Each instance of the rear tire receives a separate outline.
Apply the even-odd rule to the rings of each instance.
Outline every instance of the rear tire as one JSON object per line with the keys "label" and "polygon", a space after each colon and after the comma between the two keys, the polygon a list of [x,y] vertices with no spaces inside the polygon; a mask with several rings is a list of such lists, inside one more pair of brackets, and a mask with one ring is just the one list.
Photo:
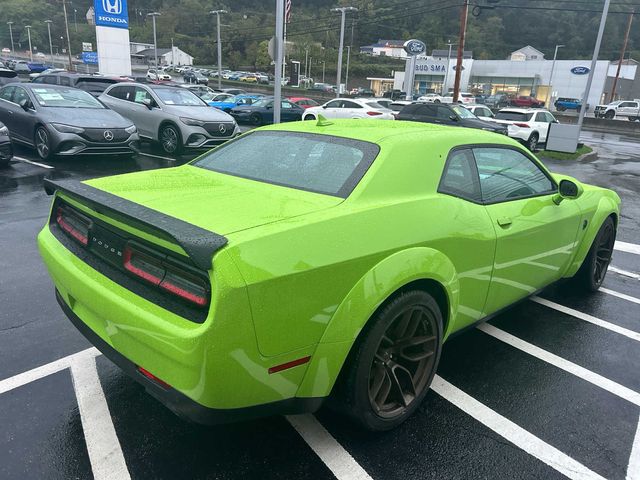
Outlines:
{"label": "rear tire", "polygon": [[539,139],[539,135],[536,133],[532,133],[526,143],[527,148],[533,153],[536,151],[538,144]]}
{"label": "rear tire", "polygon": [[253,125],[258,126],[262,124],[263,122],[262,117],[260,114],[256,113],[252,113],[249,118],[250,123]]}
{"label": "rear tire", "polygon": [[306,121],[308,120],[312,120],[310,121],[316,120],[316,117],[314,115],[310,114],[303,117],[302,120]]}
{"label": "rear tire", "polygon": [[431,295],[421,290],[412,290],[402,293],[394,298],[372,317],[354,346],[340,386],[343,390],[344,404],[349,415],[364,428],[371,431],[382,431],[394,428],[406,420],[419,406],[428,391],[439,362],[442,345],[442,315],[437,303]]}
{"label": "rear tire", "polygon": [[574,277],[575,282],[582,288],[588,291],[593,292],[597,291],[603,283],[612,255],[616,234],[615,224],[612,218],[608,217],[603,223],[598,232],[582,265]]}

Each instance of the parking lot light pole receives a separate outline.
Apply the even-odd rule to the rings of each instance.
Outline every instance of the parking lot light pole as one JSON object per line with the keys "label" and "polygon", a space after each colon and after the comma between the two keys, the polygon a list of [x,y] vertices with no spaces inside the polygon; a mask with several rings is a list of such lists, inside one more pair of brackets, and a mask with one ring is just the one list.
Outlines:
{"label": "parking lot light pole", "polygon": [[450,40],[447,42],[448,46],[448,50],[447,65],[445,74],[444,81],[441,93],[442,96],[444,96],[448,93],[447,86],[450,67],[450,61],[453,43]]}
{"label": "parking lot light pole", "polygon": [[582,100],[582,108],[580,108],[578,122],[578,139],[583,123],[585,114],[588,107],[587,103],[597,63],[600,48],[610,4],[610,0],[605,0],[602,14],[591,63],[591,68],[589,72],[587,82]]}
{"label": "parking lot light pole", "polygon": [[273,123],[275,124],[280,123],[281,115],[281,99],[283,71],[284,41],[284,0],[276,0],[276,20],[275,43],[275,47],[274,90],[273,115]]}
{"label": "parking lot light pole", "polygon": [[53,63],[54,62],[53,57],[53,51],[51,35],[51,29],[50,29],[52,22],[53,24],[52,20],[44,20],[47,25],[48,30],[48,34],[50,50],[50,54],[52,66],[54,66]]}
{"label": "parking lot light pole", "polygon": [[151,12],[146,15],[152,17],[153,30],[154,46],[154,68],[158,69],[157,47],[156,25],[156,17],[162,15],[158,12]]}
{"label": "parking lot light pole", "polygon": [[553,76],[557,55],[558,49],[566,46],[564,45],[556,45],[555,48],[553,60],[549,79],[549,86],[547,90],[547,94],[545,100],[545,106],[550,109],[550,105],[547,105],[547,103],[550,99],[550,94],[552,100],[552,96]]}
{"label": "parking lot light pole", "polygon": [[25,28],[27,29],[28,37],[29,49],[30,61],[33,61],[33,54],[32,49],[31,38],[30,33],[31,25],[26,25]]}
{"label": "parking lot light pole", "polygon": [[345,93],[348,92],[348,80],[349,74],[350,56],[351,46],[347,46],[347,59],[345,77]]}
{"label": "parking lot light pole", "polygon": [[12,26],[14,22],[12,21],[8,21],[7,24],[9,27],[10,36],[11,48],[11,52],[12,56],[15,55],[14,47],[14,43],[12,31]]}
{"label": "parking lot light pole", "polygon": [[220,20],[220,14],[224,14],[229,13],[225,10],[213,10],[208,13],[216,15],[217,31],[217,53],[218,75],[218,89],[221,89],[221,73],[222,67],[221,69],[222,64],[221,59],[222,52],[221,45],[221,38],[220,27],[221,29]]}
{"label": "parking lot light pole", "polygon": [[341,21],[340,40],[338,54],[337,76],[336,87],[336,96],[339,97],[340,95],[341,77],[342,63],[342,59],[344,44],[344,34],[346,14],[348,12],[356,12],[359,10],[354,7],[349,6],[347,7],[342,7],[332,8],[331,12],[341,12]]}

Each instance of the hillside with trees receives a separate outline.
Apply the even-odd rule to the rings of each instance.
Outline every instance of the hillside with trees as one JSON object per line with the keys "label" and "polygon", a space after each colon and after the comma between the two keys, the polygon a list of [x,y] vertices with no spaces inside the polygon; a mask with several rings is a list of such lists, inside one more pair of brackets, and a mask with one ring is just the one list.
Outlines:
{"label": "hillside with trees", "polygon": [[[418,38],[424,41],[429,49],[446,48],[447,40],[457,44],[461,0],[293,0],[291,23],[287,24],[288,40],[292,42],[291,56],[304,62],[305,52],[311,59],[313,72],[318,72],[325,61],[328,81],[335,68],[339,33],[339,15],[329,10],[337,5],[353,5],[360,11],[348,17],[345,35],[345,45],[353,45],[353,51],[350,76],[389,75],[393,69],[404,68],[404,63],[388,59],[375,59],[358,54],[359,46],[376,42],[379,38],[392,39]],[[194,56],[197,64],[213,64],[215,60],[215,21],[208,11],[223,8],[230,12],[222,17],[223,60],[226,67],[268,69],[271,61],[267,52],[268,40],[273,36],[275,20],[275,1],[253,0],[128,0],[131,40],[151,43],[153,39],[151,22],[145,14],[152,11],[161,12],[157,25],[159,47],[169,47],[173,38],[174,44]],[[478,0],[473,4],[482,7],[476,16],[469,14],[467,49],[473,50],[475,59],[504,58],[512,51],[528,44],[542,51],[550,58],[557,43],[567,45],[560,51],[559,58],[590,58],[600,17],[603,0],[532,1],[528,0]],[[45,19],[53,19],[52,34],[54,45],[63,44],[64,24],[60,0],[2,0],[0,11],[0,47],[10,46],[7,21],[13,21],[14,39],[24,49],[28,48],[24,25],[31,24],[32,43],[40,51],[48,52],[48,40]],[[629,12],[639,5],[630,0],[616,0],[612,2],[600,58],[613,60],[619,56]],[[95,28],[86,24],[85,13],[92,1],[74,0],[68,4],[72,53],[79,53],[83,41],[95,42]],[[629,43],[629,55],[640,59],[640,28],[636,22]]]}

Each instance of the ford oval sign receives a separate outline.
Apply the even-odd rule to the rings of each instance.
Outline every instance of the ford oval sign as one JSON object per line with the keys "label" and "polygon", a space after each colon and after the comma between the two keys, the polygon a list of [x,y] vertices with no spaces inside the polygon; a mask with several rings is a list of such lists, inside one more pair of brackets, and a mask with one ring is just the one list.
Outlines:
{"label": "ford oval sign", "polygon": [[590,68],[582,66],[576,66],[578,67],[574,67],[570,70],[572,74],[579,75],[584,75],[589,73],[590,72]]}
{"label": "ford oval sign", "polygon": [[422,54],[426,52],[426,47],[425,43],[419,40],[415,39],[411,39],[404,43],[403,47],[406,53],[410,56],[416,56]]}

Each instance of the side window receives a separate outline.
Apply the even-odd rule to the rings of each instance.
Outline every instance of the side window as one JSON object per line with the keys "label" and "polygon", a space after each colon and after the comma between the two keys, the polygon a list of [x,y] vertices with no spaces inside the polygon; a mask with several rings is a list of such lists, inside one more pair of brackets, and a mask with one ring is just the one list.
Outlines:
{"label": "side window", "polygon": [[32,80],[32,83],[44,83],[45,77],[43,76],[39,76]]}
{"label": "side window", "polygon": [[124,87],[115,87],[108,91],[107,95],[114,98],[123,99],[124,101]]}
{"label": "side window", "polygon": [[479,176],[483,202],[491,203],[500,202],[525,197],[553,193],[557,190],[555,185],[546,175],[541,168],[530,159],[518,151],[506,148],[500,148],[478,147],[473,150]]}
{"label": "side window", "polygon": [[475,168],[473,156],[469,149],[453,151],[449,156],[439,186],[438,191],[475,202],[481,202],[481,193],[477,173]]}
{"label": "side window", "polygon": [[484,107],[482,108],[481,109],[481,115],[486,117],[493,118],[494,116],[492,112],[492,111],[485,107]]}
{"label": "side window", "polygon": [[435,106],[433,105],[422,105],[417,109],[416,114],[428,117],[433,117],[434,119],[437,115],[437,110]]}
{"label": "side window", "polygon": [[16,88],[17,87],[11,86],[7,86],[9,87],[2,88],[0,91],[0,98],[4,100],[9,101],[11,102],[12,100],[13,93]]}
{"label": "side window", "polygon": [[545,112],[545,115],[548,123],[554,123],[556,121],[552,114]]}
{"label": "side window", "polygon": [[[153,100],[151,96],[148,91],[143,88],[139,87],[135,87],[134,92],[134,96],[133,100],[134,102],[139,104],[143,104],[145,100],[149,100],[153,102]],[[131,100],[131,98],[128,99]]]}
{"label": "side window", "polygon": [[335,100],[326,104],[326,107],[329,108],[341,108],[342,104],[342,100]]}
{"label": "side window", "polygon": [[362,106],[354,102],[349,101],[345,100],[343,103],[342,108],[348,108],[359,109],[363,108]]}
{"label": "side window", "polygon": [[19,105],[21,101],[26,100],[27,102],[31,102],[29,97],[27,93],[23,88],[17,87],[16,88],[13,97],[13,102]]}
{"label": "side window", "polygon": [[281,108],[284,109],[291,109],[293,108],[291,103],[287,101],[282,101],[281,104]]}
{"label": "side window", "polygon": [[51,75],[46,75],[48,76],[44,76],[44,80],[42,81],[46,84],[55,85],[57,85],[57,79],[56,77]]}
{"label": "side window", "polygon": [[548,121],[545,112],[538,112],[536,115],[536,122],[548,123]]}
{"label": "side window", "polygon": [[67,86],[71,86],[71,82],[69,78],[67,77],[62,76],[61,78],[60,76],[60,85]]}
{"label": "side window", "polygon": [[630,102],[622,102],[619,106],[619,108],[625,108],[633,106],[634,105]]}
{"label": "side window", "polygon": [[438,120],[451,121],[451,116],[453,115],[455,116],[453,112],[447,107],[443,106],[438,106],[437,109],[437,118]]}

